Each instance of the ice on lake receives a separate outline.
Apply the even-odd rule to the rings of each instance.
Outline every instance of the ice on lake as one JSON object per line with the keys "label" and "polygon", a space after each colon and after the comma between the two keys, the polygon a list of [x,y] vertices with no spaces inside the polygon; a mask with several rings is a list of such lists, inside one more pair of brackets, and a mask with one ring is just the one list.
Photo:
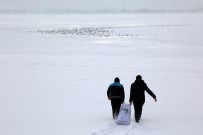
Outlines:
{"label": "ice on lake", "polygon": [[[1,14],[0,17],[0,122],[0,134],[9,135],[59,135],[75,134],[92,135],[108,135],[106,134],[119,135],[147,134],[156,135],[169,134],[177,135],[181,134],[188,135],[202,135],[203,131],[201,127],[203,119],[202,115],[203,111],[201,93],[202,95],[203,67],[203,37],[203,14],[191,14],[119,14],[113,15],[109,14],[75,15],[11,15]],[[130,86],[137,74],[141,74],[151,90],[157,95],[158,102],[154,103],[150,96],[146,95],[146,102],[144,107],[142,120],[140,124],[135,124],[132,113],[131,120],[130,126],[118,126],[112,121],[110,104],[106,97],[106,91],[110,83],[112,83],[114,78],[118,76],[125,88],[126,96],[125,102],[127,103],[129,99]]]}

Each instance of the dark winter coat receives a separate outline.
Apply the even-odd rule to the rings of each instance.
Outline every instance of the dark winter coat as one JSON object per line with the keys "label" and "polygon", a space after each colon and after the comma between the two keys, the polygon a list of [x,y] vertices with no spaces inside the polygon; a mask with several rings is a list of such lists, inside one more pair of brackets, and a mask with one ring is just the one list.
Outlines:
{"label": "dark winter coat", "polygon": [[154,98],[156,98],[156,95],[148,88],[146,83],[142,80],[136,80],[135,82],[131,84],[130,97],[129,103],[130,102],[132,102],[132,100],[138,102],[143,102],[144,104],[145,100],[145,91]]}
{"label": "dark winter coat", "polygon": [[113,82],[115,83],[112,83],[109,87],[107,91],[107,97],[111,99],[116,99],[114,98],[122,99],[120,100],[124,102],[125,96],[124,92],[124,88],[123,85],[117,82]]}

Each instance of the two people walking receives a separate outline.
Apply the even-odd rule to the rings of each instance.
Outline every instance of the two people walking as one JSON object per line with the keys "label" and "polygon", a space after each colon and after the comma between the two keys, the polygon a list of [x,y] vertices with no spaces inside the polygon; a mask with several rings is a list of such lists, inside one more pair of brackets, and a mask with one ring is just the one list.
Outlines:
{"label": "two people walking", "polygon": [[[133,102],[135,112],[134,114],[135,120],[138,124],[142,114],[142,109],[145,102],[145,91],[151,96],[154,98],[155,102],[157,101],[156,96],[148,87],[146,83],[142,80],[142,76],[140,75],[139,74],[136,78],[135,83],[134,81],[131,85],[130,92],[130,97],[129,101],[131,106]],[[107,96],[110,101],[111,99],[111,103],[112,109],[113,119],[116,119],[118,115],[120,108],[121,104],[124,102],[125,98],[124,88],[120,81],[118,77],[117,76],[114,80],[114,84],[113,82],[109,87],[107,91]]]}

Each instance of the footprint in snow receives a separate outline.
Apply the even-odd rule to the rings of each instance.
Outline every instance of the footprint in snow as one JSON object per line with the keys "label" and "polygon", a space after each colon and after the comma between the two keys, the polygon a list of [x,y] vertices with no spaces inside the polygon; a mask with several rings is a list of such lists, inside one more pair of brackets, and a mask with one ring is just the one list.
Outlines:
{"label": "footprint in snow", "polygon": [[118,125],[114,122],[111,123],[106,127],[99,130],[91,133],[91,135],[116,135],[114,134],[119,135],[134,135],[136,131],[137,126],[141,124],[139,123],[140,124],[134,123],[129,124],[131,125]]}

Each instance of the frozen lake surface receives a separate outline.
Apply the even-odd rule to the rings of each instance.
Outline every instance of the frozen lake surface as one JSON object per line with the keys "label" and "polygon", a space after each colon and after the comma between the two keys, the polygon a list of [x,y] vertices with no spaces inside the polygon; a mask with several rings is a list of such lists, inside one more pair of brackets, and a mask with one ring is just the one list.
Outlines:
{"label": "frozen lake surface", "polygon": [[[153,135],[178,135],[182,134],[187,135],[202,135],[203,131],[202,127],[203,123],[203,100],[202,96],[203,80],[203,14],[144,14],[98,15],[91,15],[0,15],[0,134],[5,135],[65,135],[69,134],[86,135],[133,135],[137,134],[142,135],[148,134]],[[110,103],[106,96],[106,92],[109,85],[118,76],[124,86],[126,94],[125,102],[128,103],[129,98],[130,86],[137,74],[141,74],[151,90],[157,95],[158,102],[156,104],[151,97],[146,94],[146,101],[141,122],[136,125],[132,113],[131,120],[130,126],[119,126],[112,120]]]}

